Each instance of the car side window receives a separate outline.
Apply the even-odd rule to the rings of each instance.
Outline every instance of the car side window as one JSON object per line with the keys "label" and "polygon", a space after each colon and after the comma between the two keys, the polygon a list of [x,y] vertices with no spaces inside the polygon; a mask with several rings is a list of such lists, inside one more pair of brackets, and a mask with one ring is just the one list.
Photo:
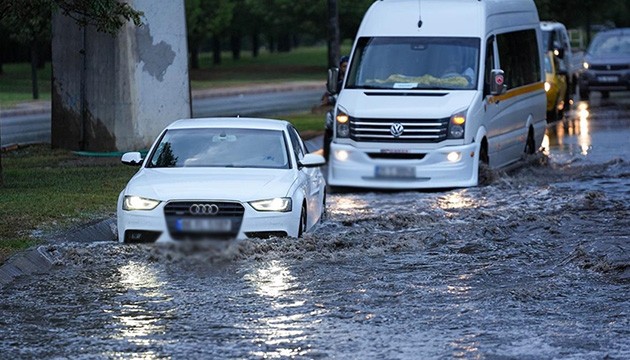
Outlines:
{"label": "car side window", "polygon": [[290,138],[292,143],[293,150],[295,154],[297,160],[301,160],[304,156],[305,152],[304,145],[299,136],[296,129],[291,126],[288,129]]}

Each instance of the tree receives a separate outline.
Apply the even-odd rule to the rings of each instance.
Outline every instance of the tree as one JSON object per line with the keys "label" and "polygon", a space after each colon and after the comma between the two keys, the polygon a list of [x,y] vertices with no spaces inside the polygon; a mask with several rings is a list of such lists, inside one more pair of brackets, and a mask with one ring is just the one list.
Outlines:
{"label": "tree", "polygon": [[[83,26],[92,25],[99,31],[112,34],[116,33],[123,25],[130,21],[137,25],[141,24],[142,13],[133,9],[129,4],[120,2],[116,0],[0,0],[0,22],[8,21],[17,25],[23,35],[36,37],[42,34],[43,30],[50,22],[50,17],[53,11],[61,11],[65,15],[74,19]],[[4,185],[2,172],[1,155],[0,158],[0,186]]]}
{"label": "tree", "polygon": [[220,39],[221,35],[227,30],[232,20],[234,5],[234,0],[185,0],[189,52],[191,57],[190,62],[193,69],[199,69],[199,55],[200,47],[211,38],[215,44],[213,63],[217,64],[220,63],[220,50],[221,52]]}

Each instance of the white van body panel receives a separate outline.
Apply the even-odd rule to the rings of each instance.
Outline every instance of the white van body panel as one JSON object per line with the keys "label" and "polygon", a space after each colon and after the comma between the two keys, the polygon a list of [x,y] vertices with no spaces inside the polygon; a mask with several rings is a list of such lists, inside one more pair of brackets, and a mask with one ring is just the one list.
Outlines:
{"label": "white van body panel", "polygon": [[[372,130],[364,119],[404,125],[417,119],[445,120],[462,111],[466,118],[464,136],[460,138],[421,142],[400,141],[399,137],[388,139],[359,139],[355,136],[339,136],[336,121],[330,151],[328,182],[331,186],[404,189],[464,187],[478,185],[479,155],[482,142],[486,143],[490,167],[497,169],[521,160],[529,133],[533,130],[536,149],[542,144],[545,126],[546,96],[543,88],[544,72],[539,68],[540,79],[534,84],[514,88],[501,95],[492,96],[484,92],[484,76],[490,69],[485,69],[486,43],[495,35],[523,30],[535,30],[539,50],[541,45],[540,24],[533,0],[385,0],[375,2],[365,14],[354,44],[348,73],[337,99],[335,114],[348,114],[351,124]],[[349,81],[357,54],[360,39],[371,38],[409,39],[414,37],[431,39],[435,38],[478,39],[479,47],[476,76],[467,89],[406,89],[407,84],[395,84],[393,88],[382,88],[349,86]],[[404,170],[404,177],[381,176],[391,171]],[[461,159],[455,162],[447,160],[448,153],[460,153]],[[542,64],[542,51],[537,51],[538,65]],[[500,58],[492,67],[501,68]],[[390,58],[389,62],[397,62],[400,58]],[[493,49],[496,57],[499,50]]]}

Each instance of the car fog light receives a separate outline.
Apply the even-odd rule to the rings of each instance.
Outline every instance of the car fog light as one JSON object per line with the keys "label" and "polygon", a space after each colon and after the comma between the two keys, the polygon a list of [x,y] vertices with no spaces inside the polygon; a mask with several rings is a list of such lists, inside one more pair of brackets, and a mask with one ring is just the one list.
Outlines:
{"label": "car fog light", "polygon": [[349,158],[349,154],[347,151],[343,150],[340,150],[335,152],[335,158],[340,161],[345,161]]}
{"label": "car fog light", "polygon": [[447,156],[448,161],[453,162],[458,162],[461,158],[461,153],[459,152],[450,152]]}

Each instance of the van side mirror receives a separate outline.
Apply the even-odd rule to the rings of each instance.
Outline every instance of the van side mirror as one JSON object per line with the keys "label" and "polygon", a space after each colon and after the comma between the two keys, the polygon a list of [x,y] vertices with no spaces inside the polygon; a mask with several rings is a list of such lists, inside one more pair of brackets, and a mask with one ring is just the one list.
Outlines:
{"label": "van side mirror", "polygon": [[499,95],[505,92],[506,88],[505,82],[504,71],[500,69],[493,69],[491,72],[491,78],[490,91],[492,95]]}
{"label": "van side mirror", "polygon": [[327,89],[329,93],[334,95],[338,93],[339,90],[338,87],[339,68],[330,68],[328,71],[327,85]]}

